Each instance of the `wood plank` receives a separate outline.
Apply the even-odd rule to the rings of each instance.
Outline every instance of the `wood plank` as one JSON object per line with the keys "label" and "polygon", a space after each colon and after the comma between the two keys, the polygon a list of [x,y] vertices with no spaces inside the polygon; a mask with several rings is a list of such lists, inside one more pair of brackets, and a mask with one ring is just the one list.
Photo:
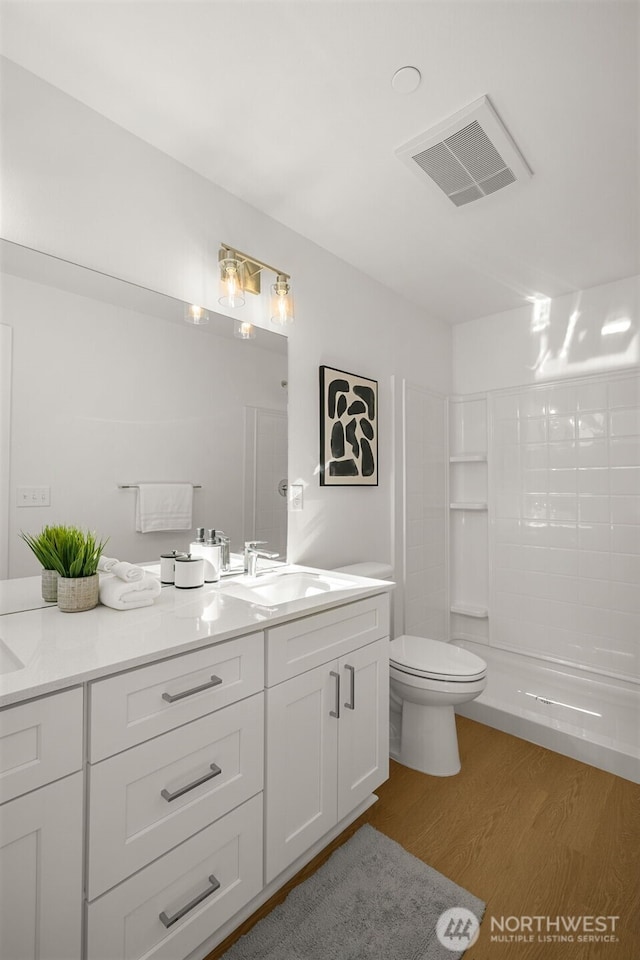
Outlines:
{"label": "wood plank", "polygon": [[[418,773],[391,761],[390,779],[377,790],[379,801],[206,959],[219,960],[225,949],[323,863],[332,852],[365,821],[403,845],[407,850],[487,902],[487,910],[478,942],[466,952],[465,960],[631,960],[640,954],[640,786],[468,719],[457,717],[462,770],[456,777],[438,778]],[[498,942],[491,939],[491,917],[555,917],[616,915],[616,942],[542,942],[536,932],[531,942]]]}

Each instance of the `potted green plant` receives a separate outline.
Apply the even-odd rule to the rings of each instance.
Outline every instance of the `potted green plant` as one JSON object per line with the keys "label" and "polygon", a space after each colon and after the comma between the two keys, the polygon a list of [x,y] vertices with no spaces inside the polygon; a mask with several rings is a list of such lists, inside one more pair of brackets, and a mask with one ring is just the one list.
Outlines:
{"label": "potted green plant", "polygon": [[38,541],[38,554],[34,544],[37,539],[22,534],[24,540],[31,548],[46,569],[54,570],[58,573],[57,592],[58,608],[64,612],[77,612],[90,609],[97,605],[99,596],[98,562],[107,541],[97,539],[95,533],[70,526],[58,526],[49,529],[50,535]]}
{"label": "potted green plant", "polygon": [[53,566],[52,553],[55,549],[55,540],[65,528],[58,526],[46,525],[39,534],[33,535],[21,532],[20,536],[29,547],[42,566],[41,587],[43,599],[48,602],[57,602],[58,572]]}

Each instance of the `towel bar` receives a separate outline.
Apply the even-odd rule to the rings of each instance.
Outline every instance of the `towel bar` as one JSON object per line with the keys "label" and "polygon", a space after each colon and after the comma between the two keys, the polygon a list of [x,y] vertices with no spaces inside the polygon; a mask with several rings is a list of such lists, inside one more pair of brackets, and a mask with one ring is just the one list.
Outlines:
{"label": "towel bar", "polygon": [[[127,483],[125,484],[118,484],[118,489],[123,489],[138,488],[140,485],[140,483]],[[195,489],[201,489],[202,485],[198,484],[190,484]],[[170,481],[170,483],[179,483],[174,481]]]}

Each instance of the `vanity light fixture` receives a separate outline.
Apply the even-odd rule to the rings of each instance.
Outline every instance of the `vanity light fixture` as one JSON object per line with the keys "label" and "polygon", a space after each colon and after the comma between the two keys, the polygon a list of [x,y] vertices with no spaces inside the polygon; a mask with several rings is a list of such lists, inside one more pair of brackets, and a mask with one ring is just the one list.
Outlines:
{"label": "vanity light fixture", "polygon": [[207,324],[209,320],[209,316],[206,310],[199,305],[191,304],[185,304],[184,314],[184,318],[186,322],[196,325],[202,325]]}
{"label": "vanity light fixture", "polygon": [[256,335],[255,328],[251,323],[240,320],[234,320],[234,337],[245,340],[255,339]]}
{"label": "vanity light fixture", "polygon": [[283,326],[293,322],[295,318],[294,315],[293,300],[288,276],[283,274],[277,274],[276,283],[271,286],[271,322],[275,324]]}
{"label": "vanity light fixture", "polygon": [[[220,271],[220,304],[229,307],[243,306],[245,300],[244,293],[258,295],[261,291],[261,271],[266,270],[276,275],[276,281],[271,287],[271,302],[270,319],[274,324],[281,325],[292,323],[294,319],[293,297],[291,292],[290,275],[277,268],[240,251],[222,242],[218,255]],[[247,339],[243,334],[239,333],[237,326],[235,335]]]}
{"label": "vanity light fixture", "polygon": [[239,258],[234,251],[222,247],[219,252],[220,287],[219,303],[225,307],[236,308],[244,305],[245,301],[244,291],[245,279],[244,261]]}

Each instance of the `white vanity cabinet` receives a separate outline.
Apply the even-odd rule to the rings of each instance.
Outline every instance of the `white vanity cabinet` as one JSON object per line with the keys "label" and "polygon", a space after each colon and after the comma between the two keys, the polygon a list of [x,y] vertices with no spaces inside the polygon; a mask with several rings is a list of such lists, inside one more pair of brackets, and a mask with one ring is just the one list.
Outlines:
{"label": "white vanity cabinet", "polygon": [[[199,636],[214,591],[190,602],[188,627],[171,594],[164,595],[153,613],[118,614],[101,607],[78,619],[52,611],[9,615],[3,620],[3,641],[13,645],[25,666],[0,686],[4,706],[0,709],[0,960],[200,960],[374,801],[373,790],[388,777],[388,666],[389,600],[386,585],[356,581],[352,591],[341,595],[317,593],[270,607],[224,598],[213,633]],[[77,666],[77,645],[85,643],[81,671]]]}
{"label": "white vanity cabinet", "polygon": [[87,921],[87,960],[174,958],[181,960],[258,893],[262,886],[262,811],[264,720],[264,634],[254,633],[92,683],[90,687],[90,733],[88,778]]}
{"label": "white vanity cabinet", "polygon": [[83,802],[82,747],[83,715],[83,690],[76,689],[0,711],[0,798],[5,801],[0,807],[0,957],[10,960],[81,960]]}
{"label": "white vanity cabinet", "polygon": [[388,777],[388,709],[389,605],[386,593],[267,630],[266,752],[265,880],[270,882],[359,805]]}

